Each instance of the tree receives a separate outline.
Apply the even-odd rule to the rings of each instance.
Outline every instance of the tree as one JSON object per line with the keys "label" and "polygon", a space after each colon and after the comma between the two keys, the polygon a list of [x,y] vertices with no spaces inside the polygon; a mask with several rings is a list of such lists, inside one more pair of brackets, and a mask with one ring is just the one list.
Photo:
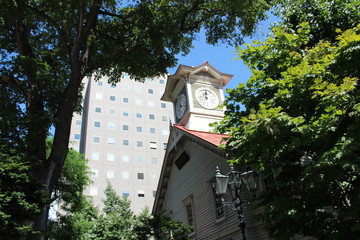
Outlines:
{"label": "tree", "polygon": [[114,190],[109,182],[105,191],[106,198],[103,201],[104,204],[103,213],[96,219],[94,227],[91,235],[91,239],[98,240],[110,240],[127,239],[131,239],[132,234],[133,236],[132,230],[135,220],[132,212],[130,209],[130,200],[127,199],[127,197],[119,197]]}
{"label": "tree", "polygon": [[134,232],[134,239],[138,240],[149,239],[160,240],[165,239],[188,240],[192,240],[188,236],[192,231],[192,227],[184,225],[178,221],[172,220],[168,217],[161,213],[155,213],[154,215],[150,215],[147,208],[142,212],[141,212],[137,218],[138,221],[133,230]]}
{"label": "tree", "polygon": [[[319,17],[308,13],[308,9],[298,13],[297,19],[315,20],[306,22],[293,24],[289,22],[290,16],[286,8],[283,24],[272,29],[272,34],[264,43],[256,42],[243,50],[239,49],[239,57],[252,69],[252,75],[246,84],[240,84],[236,89],[228,90],[229,95],[225,103],[227,109],[224,121],[216,128],[221,132],[230,134],[224,147],[233,154],[230,162],[245,165],[250,165],[262,174],[266,183],[266,190],[259,196],[260,204],[266,208],[262,218],[272,237],[276,239],[289,239],[297,234],[314,237],[318,239],[346,239],[357,238],[360,232],[360,191],[359,187],[360,179],[360,138],[357,132],[360,125],[359,111],[360,101],[359,86],[360,26],[355,24],[360,22],[359,5],[356,1],[314,1],[313,6],[323,6],[329,2],[334,4],[331,9],[341,9],[345,5],[350,9],[358,9],[347,13],[354,14],[343,19],[343,14],[333,14],[329,11],[325,18],[329,17],[332,22],[345,22],[349,29],[323,29],[323,25],[313,25]],[[314,37],[315,27],[319,27],[317,41]],[[322,38],[321,32],[331,37]]]}
{"label": "tree", "polygon": [[[67,239],[68,240],[83,240],[88,239],[88,236],[94,225],[93,221],[95,221],[98,217],[98,209],[93,206],[91,199],[83,195],[85,187],[89,185],[91,181],[90,177],[91,173],[88,166],[86,165],[87,161],[83,156],[83,155],[74,150],[70,149],[61,172],[59,180],[52,195],[52,205],[57,208],[56,217],[50,221],[48,235],[50,239],[57,240]],[[48,149],[50,152],[51,146],[51,141],[48,141]]]}
{"label": "tree", "polygon": [[[193,39],[202,27],[206,29],[207,41],[212,44],[222,41],[241,43],[243,37],[252,33],[257,22],[265,17],[264,12],[270,7],[265,0],[249,1],[229,1],[223,0],[205,1],[201,0],[175,1],[150,0],[121,2],[114,0],[75,1],[71,0],[56,1],[52,0],[1,0],[0,27],[1,58],[0,85],[2,96],[1,112],[5,112],[1,119],[0,134],[3,138],[20,146],[30,165],[28,176],[43,186],[43,190],[49,198],[57,182],[67,154],[71,120],[74,110],[79,110],[80,100],[81,81],[84,77],[92,74],[97,77],[108,75],[110,83],[116,83],[123,72],[128,72],[134,79],[165,73],[167,67],[172,66],[176,63],[175,55],[179,53],[188,54]],[[32,229],[45,232],[48,206],[44,204],[42,214],[33,217],[31,223]],[[50,126],[55,127],[54,141],[50,155],[46,157],[46,140]],[[28,239],[38,239],[42,236],[34,237]]]}

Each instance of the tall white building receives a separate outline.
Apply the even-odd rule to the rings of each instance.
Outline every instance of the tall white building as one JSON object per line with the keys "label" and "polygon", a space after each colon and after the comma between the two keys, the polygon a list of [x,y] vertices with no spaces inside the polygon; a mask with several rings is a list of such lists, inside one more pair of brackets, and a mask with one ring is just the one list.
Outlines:
{"label": "tall white building", "polygon": [[96,205],[102,206],[101,199],[105,198],[104,191],[109,180],[119,196],[128,196],[131,201],[131,208],[136,213],[147,206],[151,211],[168,138],[170,121],[173,117],[173,104],[160,100],[166,85],[166,77],[148,78],[143,82],[137,82],[125,76],[116,86],[107,83],[108,78],[104,77],[97,82],[92,79],[85,81],[83,94],[84,98],[83,114],[74,114],[72,125],[70,147],[75,149],[84,154],[89,161],[88,165],[94,174],[92,178],[93,183],[84,194],[92,196]]}

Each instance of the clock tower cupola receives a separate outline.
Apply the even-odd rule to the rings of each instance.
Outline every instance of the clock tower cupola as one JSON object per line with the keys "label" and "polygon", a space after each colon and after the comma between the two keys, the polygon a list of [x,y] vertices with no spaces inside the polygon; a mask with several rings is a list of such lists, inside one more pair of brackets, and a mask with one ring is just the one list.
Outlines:
{"label": "clock tower cupola", "polygon": [[175,123],[180,124],[190,129],[194,130],[207,131],[211,130],[209,124],[223,119],[224,115],[224,109],[221,105],[224,100],[224,94],[223,89],[231,79],[233,75],[221,73],[207,62],[206,62],[196,67],[193,67],[182,65],[181,64],[173,75],[169,75],[164,93],[161,100],[172,102],[174,106],[174,117]]}

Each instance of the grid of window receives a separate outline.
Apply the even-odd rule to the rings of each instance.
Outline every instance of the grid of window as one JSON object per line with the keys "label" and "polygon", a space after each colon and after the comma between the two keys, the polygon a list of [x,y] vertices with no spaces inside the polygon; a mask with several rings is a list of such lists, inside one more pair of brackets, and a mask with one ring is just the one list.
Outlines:
{"label": "grid of window", "polygon": [[167,120],[167,116],[162,116],[162,121],[166,122]]}
{"label": "grid of window", "polygon": [[159,80],[160,84],[164,84],[165,82],[165,80],[163,79],[161,79]]}
{"label": "grid of window", "polygon": [[75,134],[74,137],[74,139],[79,140],[80,138],[80,134]]}
{"label": "grid of window", "polygon": [[106,174],[107,178],[114,178],[114,171],[107,171],[107,176]]}
{"label": "grid of window", "polygon": [[124,103],[128,103],[129,101],[129,99],[124,97],[123,100]]}
{"label": "grid of window", "polygon": [[140,113],[136,113],[136,118],[142,118],[142,114]]}
{"label": "grid of window", "polygon": [[157,158],[153,157],[152,159],[151,157],[151,163],[153,164],[157,164]]}
{"label": "grid of window", "polygon": [[142,127],[141,126],[137,126],[136,129],[137,132],[142,132]]}
{"label": "grid of window", "polygon": [[147,80],[149,82],[154,82],[154,79],[150,77],[148,77]]}
{"label": "grid of window", "polygon": [[141,93],[142,92],[142,88],[140,87],[135,87],[135,91],[138,93]]}
{"label": "grid of window", "polygon": [[111,101],[115,101],[115,96],[110,96],[109,99]]}
{"label": "grid of window", "polygon": [[155,119],[155,115],[153,114],[149,114],[149,118],[150,120],[154,120]]}
{"label": "grid of window", "polygon": [[151,94],[155,93],[154,92],[154,90],[152,89],[148,89],[148,93]]}
{"label": "grid of window", "polygon": [[148,106],[152,107],[156,106],[155,105],[153,101],[148,101]]}
{"label": "grid of window", "polygon": [[161,108],[166,108],[166,103],[161,103]]}
{"label": "grid of window", "polygon": [[98,143],[100,142],[100,137],[93,137],[93,142]]}
{"label": "grid of window", "polygon": [[97,84],[99,86],[103,86],[103,82],[102,81],[98,81]]}
{"label": "grid of window", "polygon": [[123,84],[122,86],[122,90],[128,91],[130,89],[129,85]]}
{"label": "grid of window", "polygon": [[129,129],[129,126],[127,125],[123,125],[122,129],[126,131],[130,130]]}
{"label": "grid of window", "polygon": [[129,140],[125,140],[124,138],[123,143],[123,145],[126,146],[130,145],[129,144]]}
{"label": "grid of window", "polygon": [[80,120],[76,120],[76,125],[81,125],[82,121]]}
{"label": "grid of window", "polygon": [[150,149],[157,149],[157,145],[156,142],[150,142]]}
{"label": "grid of window", "polygon": [[140,99],[135,99],[135,104],[138,105],[142,105],[142,100]]}
{"label": "grid of window", "polygon": [[138,190],[138,197],[145,197],[145,192],[142,190]]}
{"label": "grid of window", "polygon": [[167,143],[163,143],[163,149],[166,150],[167,148]]}
{"label": "grid of window", "polygon": [[126,117],[129,116],[129,112],[127,111],[123,111],[123,114],[122,115]]}
{"label": "grid of window", "polygon": [[193,211],[192,202],[189,202],[185,205],[186,209],[187,217],[188,225],[192,226],[194,222],[192,221],[194,220],[193,217]]}
{"label": "grid of window", "polygon": [[94,123],[94,127],[98,127],[96,128],[100,127],[100,122],[96,121]]}
{"label": "grid of window", "polygon": [[151,134],[155,134],[155,128],[150,128],[150,132]]}
{"label": "grid of window", "polygon": [[99,107],[95,107],[95,112],[97,113],[101,113],[101,108]]}
{"label": "grid of window", "polygon": [[123,190],[122,195],[124,197],[129,197],[130,193],[129,195],[129,190],[125,189],[127,190]]}
{"label": "grid of window", "polygon": [[115,109],[109,109],[109,114],[114,115],[115,113]]}

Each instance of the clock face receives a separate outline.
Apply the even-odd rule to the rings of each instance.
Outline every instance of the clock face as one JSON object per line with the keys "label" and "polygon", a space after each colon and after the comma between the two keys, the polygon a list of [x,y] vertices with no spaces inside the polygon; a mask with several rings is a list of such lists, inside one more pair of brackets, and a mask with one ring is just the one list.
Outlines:
{"label": "clock face", "polygon": [[183,94],[182,94],[178,97],[175,108],[176,113],[176,117],[179,119],[181,119],[185,112],[186,108],[186,104],[187,104],[186,100],[186,96]]}
{"label": "clock face", "polygon": [[212,109],[216,108],[219,104],[219,100],[216,94],[212,91],[208,89],[204,88],[200,88],[196,90],[195,95],[196,99],[201,106],[208,109]]}

